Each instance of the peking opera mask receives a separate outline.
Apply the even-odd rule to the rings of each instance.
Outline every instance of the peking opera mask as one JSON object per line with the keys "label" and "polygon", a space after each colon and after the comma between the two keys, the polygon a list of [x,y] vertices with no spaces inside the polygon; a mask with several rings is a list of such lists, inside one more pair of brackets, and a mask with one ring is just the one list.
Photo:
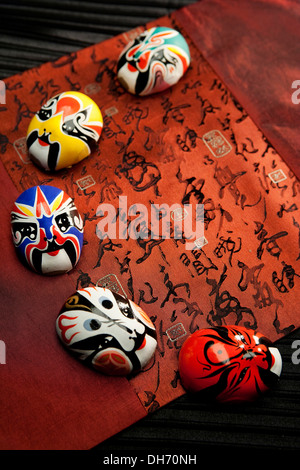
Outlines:
{"label": "peking opera mask", "polygon": [[39,166],[48,171],[56,171],[73,165],[79,162],[91,154],[102,132],[103,122],[101,111],[95,102],[89,97],[83,93],[70,91],[71,92],[64,92],[55,96],[42,106],[32,119],[27,130],[27,145],[30,158]]}
{"label": "peking opera mask", "polygon": [[128,44],[120,56],[117,65],[117,75],[120,82],[125,89],[129,92],[141,96],[163,91],[177,83],[184,74],[189,66],[190,62],[190,54],[188,44],[182,35],[177,31],[173,29],[165,27],[154,27],[145,31]]}
{"label": "peking opera mask", "polygon": [[179,372],[182,384],[185,389],[215,399],[219,402],[234,402],[253,401],[264,392],[277,383],[282,370],[282,361],[281,356],[277,348],[273,347],[271,341],[261,334],[245,328],[233,326],[223,326],[213,328],[201,329],[192,334],[183,344],[179,354]]}
{"label": "peking opera mask", "polygon": [[29,188],[20,195],[15,202],[11,214],[11,225],[14,245],[21,261],[28,267],[40,274],[52,275],[64,273],[70,271],[78,262],[81,252],[83,241],[83,223],[79,213],[73,201],[64,191],[52,186],[41,185]]}
{"label": "peking opera mask", "polygon": [[88,287],[78,290],[67,299],[56,320],[56,331],[63,345],[76,357],[87,365],[107,375],[122,376],[137,372],[146,366],[154,354],[157,345],[155,328],[151,321],[142,309],[132,301],[106,288],[98,287]]}

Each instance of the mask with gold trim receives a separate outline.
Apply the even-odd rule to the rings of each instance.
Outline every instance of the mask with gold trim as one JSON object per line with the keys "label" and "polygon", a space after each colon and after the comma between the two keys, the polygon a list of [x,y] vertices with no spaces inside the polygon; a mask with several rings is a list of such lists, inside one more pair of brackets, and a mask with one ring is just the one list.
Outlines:
{"label": "mask with gold trim", "polygon": [[81,92],[64,92],[53,97],[47,103],[43,105],[30,122],[27,133],[27,145],[30,158],[39,166],[48,171],[55,171],[72,166],[90,155],[99,139],[103,128],[103,120],[101,112],[96,103],[89,97]]}

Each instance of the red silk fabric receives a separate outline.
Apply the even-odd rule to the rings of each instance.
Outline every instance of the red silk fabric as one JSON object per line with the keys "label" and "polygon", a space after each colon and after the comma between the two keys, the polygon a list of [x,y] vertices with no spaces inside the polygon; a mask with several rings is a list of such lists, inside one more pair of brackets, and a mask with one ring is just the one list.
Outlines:
{"label": "red silk fabric", "polygon": [[[203,1],[156,21],[155,25],[171,26],[182,32],[190,47],[192,62],[186,74],[177,85],[159,94],[141,98],[126,93],[116,79],[116,67],[118,56],[131,36],[142,31],[143,27],[6,80],[7,104],[1,108],[1,192],[3,203],[1,207],[3,259],[1,274],[1,292],[2,308],[0,338],[6,345],[6,363],[0,366],[0,389],[2,418],[0,426],[1,449],[88,449],[184,393],[179,380],[177,358],[182,341],[197,329],[209,326],[232,324],[254,328],[275,341],[300,326],[297,305],[300,290],[299,243],[299,185],[295,155],[296,142],[292,139],[290,147],[282,142],[295,127],[285,112],[282,122],[290,129],[279,138],[276,125],[280,105],[269,103],[268,112],[246,97],[256,96],[258,81],[255,61],[249,55],[258,53],[255,45],[233,54],[232,48],[243,47],[230,40],[235,24],[245,44],[253,39],[251,26],[259,24],[258,16],[250,18],[248,14],[254,3],[264,10],[281,8],[279,3],[235,2],[221,10],[220,1]],[[158,336],[158,347],[154,358],[144,371],[132,378],[110,378],[89,370],[68,355],[59,343],[55,331],[55,319],[64,300],[78,288],[98,284],[122,291],[145,310],[155,325]],[[84,220],[85,242],[79,263],[71,273],[53,278],[37,276],[18,263],[11,240],[9,215],[10,207],[21,191],[38,184],[51,184],[64,190],[72,197]],[[26,152],[25,137],[30,119],[45,101],[55,94],[69,90],[83,91],[98,103],[104,117],[104,126],[98,147],[91,156],[73,167],[55,174],[45,173],[31,162]],[[203,246],[189,251],[180,239],[100,239],[97,227],[100,220],[98,206],[111,203],[117,211],[120,196],[127,196],[128,208],[140,202],[150,210],[151,204],[203,204],[205,220]],[[268,47],[268,62],[274,64],[279,50]],[[254,75],[257,79],[255,86],[249,78]],[[128,217],[128,230],[134,220]]]}

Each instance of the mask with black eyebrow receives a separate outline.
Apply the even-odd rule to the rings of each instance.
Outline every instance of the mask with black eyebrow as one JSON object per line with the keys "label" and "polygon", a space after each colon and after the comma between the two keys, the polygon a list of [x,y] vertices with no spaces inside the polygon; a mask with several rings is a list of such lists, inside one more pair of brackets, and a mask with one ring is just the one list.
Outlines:
{"label": "mask with black eyebrow", "polygon": [[59,97],[58,95],[54,97],[41,107],[39,111],[37,112],[37,116],[40,121],[46,121],[52,117],[52,115],[54,115],[56,111],[57,104]]}
{"label": "mask with black eyebrow", "polygon": [[75,204],[68,194],[58,188],[48,185],[32,186],[18,196],[11,213],[11,229],[14,243],[20,260],[28,267],[39,274],[54,275],[70,271],[77,263],[81,253],[83,242],[83,222]]}
{"label": "mask with black eyebrow", "polygon": [[128,318],[134,318],[134,313],[131,306],[129,300],[124,297],[114,292],[113,293],[113,294],[119,308],[119,309],[124,316]]}
{"label": "mask with black eyebrow", "polygon": [[125,375],[140,370],[148,363],[154,352],[157,344],[155,328],[145,313],[135,304],[119,294],[100,287],[93,287],[79,290],[67,300],[57,319],[57,332],[64,345],[80,360],[109,375]]}
{"label": "mask with black eyebrow", "polygon": [[64,168],[70,167],[87,157],[95,150],[101,134],[103,125],[103,120],[101,111],[98,105],[88,96],[83,93],[73,91],[71,92],[63,92],[50,99],[39,109],[30,122],[28,127],[26,140],[29,157],[40,167],[48,171],[58,171]]}
{"label": "mask with black eyebrow", "polygon": [[79,138],[83,141],[90,146],[97,140],[97,136],[96,132],[92,129],[87,127],[87,121],[88,121],[91,109],[91,106],[90,106],[80,111],[69,119],[65,120],[62,125],[62,131],[66,134],[73,137]]}

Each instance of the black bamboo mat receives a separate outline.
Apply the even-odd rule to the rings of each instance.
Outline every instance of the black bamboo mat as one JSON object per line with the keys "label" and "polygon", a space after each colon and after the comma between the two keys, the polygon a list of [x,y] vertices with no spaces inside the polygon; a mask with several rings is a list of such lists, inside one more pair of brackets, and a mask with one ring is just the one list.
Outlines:
{"label": "black bamboo mat", "polygon": [[[150,415],[92,450],[96,456],[120,453],[132,453],[141,452],[145,457],[150,454],[192,455],[197,454],[200,466],[199,456],[206,450],[210,454],[213,462],[217,451],[229,450],[234,461],[236,450],[244,450],[245,460],[250,461],[256,451],[270,451],[272,455],[278,450],[292,456],[300,447],[300,362],[300,332],[296,331],[291,335],[280,340],[277,344],[283,359],[283,371],[279,385],[261,400],[253,404],[230,406],[215,405],[198,400],[196,396],[185,395]],[[168,14],[177,9],[195,2],[188,0],[145,0],[73,1],[40,1],[36,0],[26,1],[0,1],[0,79],[10,76],[90,45],[94,44]]]}

